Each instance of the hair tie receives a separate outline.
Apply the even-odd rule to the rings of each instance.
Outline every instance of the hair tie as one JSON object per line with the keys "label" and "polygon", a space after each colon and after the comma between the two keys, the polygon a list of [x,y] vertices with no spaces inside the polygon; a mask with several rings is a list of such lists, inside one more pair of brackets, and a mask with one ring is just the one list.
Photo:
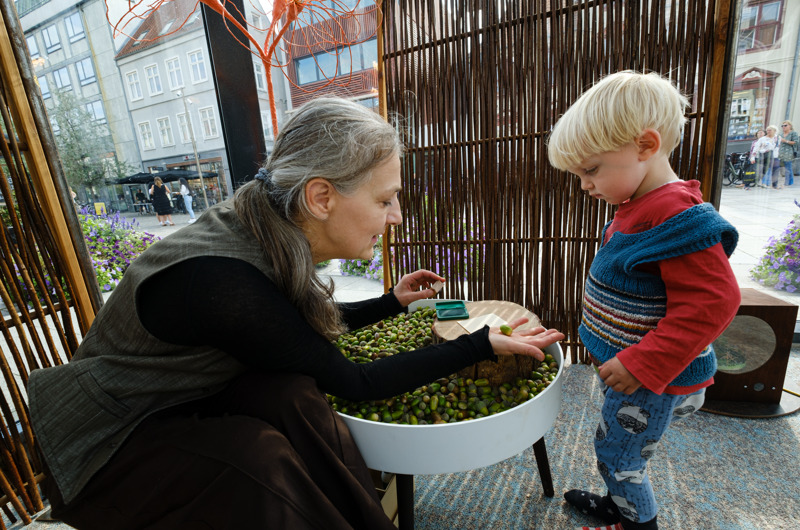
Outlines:
{"label": "hair tie", "polygon": [[262,167],[258,171],[254,178],[270,185],[272,181],[272,175],[270,171]]}

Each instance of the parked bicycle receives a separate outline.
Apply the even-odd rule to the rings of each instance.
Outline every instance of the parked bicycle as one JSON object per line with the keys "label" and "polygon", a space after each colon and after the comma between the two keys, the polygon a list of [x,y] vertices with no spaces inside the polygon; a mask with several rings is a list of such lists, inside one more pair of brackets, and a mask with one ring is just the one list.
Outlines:
{"label": "parked bicycle", "polygon": [[755,166],[748,160],[749,153],[733,153],[727,154],[723,171],[723,184],[727,186],[739,184],[746,186],[751,186],[755,184]]}

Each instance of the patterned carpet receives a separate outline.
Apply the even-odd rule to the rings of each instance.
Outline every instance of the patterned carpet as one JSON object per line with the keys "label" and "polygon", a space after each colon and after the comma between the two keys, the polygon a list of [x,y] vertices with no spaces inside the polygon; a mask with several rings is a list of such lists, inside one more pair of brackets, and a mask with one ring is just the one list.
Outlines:
{"label": "patterned carpet", "polygon": [[[659,525],[663,529],[785,530],[800,528],[800,488],[798,484],[798,465],[800,461],[800,412],[774,419],[743,419],[700,412],[673,425],[662,440],[659,453],[651,460],[648,470],[660,506]],[[598,419],[601,400],[599,382],[590,366],[567,366],[563,390],[564,397],[559,417],[545,438],[556,492],[552,499],[544,496],[532,450],[492,466],[464,473],[415,477],[415,525],[418,530],[525,529],[570,529],[585,524],[600,522],[574,512],[563,500],[563,492],[574,487],[604,493],[604,485],[595,467],[592,441]],[[800,348],[794,345],[785,382],[800,387]]]}
{"label": "patterned carpet", "polygon": [[[774,419],[741,419],[701,412],[675,424],[667,433],[648,469],[660,506],[659,527],[671,530],[797,530],[800,526],[800,488],[798,484],[798,465],[800,461],[800,412]],[[544,497],[532,450],[492,466],[464,473],[415,477],[415,527],[419,530],[521,530],[525,529],[564,530],[599,522],[576,513],[562,500],[566,489],[578,488],[602,492],[605,487],[595,468],[592,441],[599,415],[600,397],[599,384],[593,370],[586,365],[567,366],[560,416],[545,437],[555,489],[555,498]],[[800,385],[800,345],[794,345],[786,378],[787,384]],[[8,529],[69,530],[66,524],[37,522],[25,527],[19,521],[13,524],[3,517]]]}

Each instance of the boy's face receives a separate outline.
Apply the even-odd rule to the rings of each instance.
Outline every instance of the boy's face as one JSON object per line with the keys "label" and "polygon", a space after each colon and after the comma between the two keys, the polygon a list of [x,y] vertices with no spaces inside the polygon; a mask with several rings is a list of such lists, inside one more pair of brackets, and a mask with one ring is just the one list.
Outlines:
{"label": "boy's face", "polygon": [[646,160],[642,160],[639,147],[636,143],[631,142],[619,150],[593,155],[583,160],[579,166],[569,169],[569,171],[579,177],[581,182],[581,188],[594,198],[603,200],[610,204],[620,204],[630,199],[636,199],[645,192],[640,190],[648,172],[648,167]]}

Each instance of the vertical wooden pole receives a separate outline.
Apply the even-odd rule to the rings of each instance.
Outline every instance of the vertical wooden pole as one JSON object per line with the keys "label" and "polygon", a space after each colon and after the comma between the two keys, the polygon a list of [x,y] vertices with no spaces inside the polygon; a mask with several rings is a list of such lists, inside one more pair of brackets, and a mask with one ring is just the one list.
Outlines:
{"label": "vertical wooden pole", "polygon": [[716,178],[715,168],[721,168],[724,161],[727,139],[727,122],[725,118],[730,108],[729,100],[733,83],[737,49],[734,45],[738,27],[740,2],[733,0],[717,0],[714,15],[710,78],[706,86],[706,115],[702,137],[707,142],[705,155],[699,162],[698,173],[703,176],[701,191],[705,200],[719,206],[722,185],[721,178]]}
{"label": "vertical wooden pole", "polygon": [[[379,12],[376,18],[377,48],[377,55],[378,59],[377,66],[379,109],[381,116],[388,120],[386,85],[385,79],[384,48],[384,14],[382,0],[376,0],[376,6]],[[392,235],[391,227],[387,227],[382,239],[383,284],[385,294],[392,286],[392,280],[390,270],[389,239]]]}

